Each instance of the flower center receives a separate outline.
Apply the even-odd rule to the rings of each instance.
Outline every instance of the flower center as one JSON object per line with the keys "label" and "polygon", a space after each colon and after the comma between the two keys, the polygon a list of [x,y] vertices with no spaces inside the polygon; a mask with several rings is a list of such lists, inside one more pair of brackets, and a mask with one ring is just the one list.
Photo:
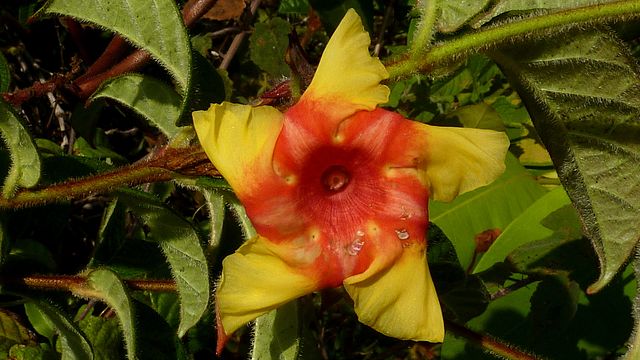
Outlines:
{"label": "flower center", "polygon": [[346,168],[342,166],[337,165],[333,165],[326,169],[322,175],[321,179],[324,188],[328,191],[334,193],[340,192],[344,190],[347,186],[350,180],[350,175]]}

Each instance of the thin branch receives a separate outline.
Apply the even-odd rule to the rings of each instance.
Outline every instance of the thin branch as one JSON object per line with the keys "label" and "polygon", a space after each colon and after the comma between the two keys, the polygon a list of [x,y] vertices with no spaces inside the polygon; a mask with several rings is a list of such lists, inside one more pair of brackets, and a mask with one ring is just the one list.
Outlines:
{"label": "thin branch", "polygon": [[394,10],[394,4],[395,0],[390,0],[386,7],[385,13],[382,24],[379,30],[376,43],[373,52],[373,56],[379,56],[381,50],[384,42],[384,36],[386,29],[388,26],[392,17]]}
{"label": "thin branch", "polygon": [[180,149],[164,148],[153,156],[138,163],[95,175],[51,185],[38,189],[23,189],[10,199],[0,198],[0,208],[20,208],[31,207],[50,203],[63,202],[92,195],[112,192],[123,186],[132,186],[146,183],[166,181],[184,177],[211,176],[219,175],[200,146]]}
{"label": "thin branch", "polygon": [[476,345],[484,350],[497,355],[503,358],[513,360],[538,360],[542,359],[518,349],[504,342],[486,335],[481,334],[463,326],[447,320],[445,320],[445,326],[447,330],[452,332],[457,336],[462,337],[470,343]]}
{"label": "thin branch", "polygon": [[[86,276],[50,275],[10,276],[3,275],[0,278],[0,284],[24,287],[32,289],[59,291],[75,291],[86,286]],[[124,279],[123,282],[132,290],[159,292],[176,292],[177,288],[174,280],[156,279]]]}
{"label": "thin branch", "polygon": [[[226,70],[229,66],[233,58],[237,52],[245,38],[247,34],[245,31],[239,33],[235,36],[226,53],[224,56],[223,60],[219,67],[220,69],[224,69]],[[248,22],[252,19],[256,12],[261,0],[253,0],[250,7],[250,12]]]}
{"label": "thin branch", "polygon": [[[129,47],[127,43],[118,35],[116,34],[103,53],[89,69],[86,74],[76,80],[73,84],[80,89],[79,96],[82,98],[87,98],[99,87],[101,83],[110,78],[124,73],[137,71],[145,65],[151,58],[147,52],[142,50],[137,50],[118,63],[116,63],[122,55]],[[182,13],[183,20],[186,27],[190,27],[214,6],[217,0],[189,0],[183,8]]]}

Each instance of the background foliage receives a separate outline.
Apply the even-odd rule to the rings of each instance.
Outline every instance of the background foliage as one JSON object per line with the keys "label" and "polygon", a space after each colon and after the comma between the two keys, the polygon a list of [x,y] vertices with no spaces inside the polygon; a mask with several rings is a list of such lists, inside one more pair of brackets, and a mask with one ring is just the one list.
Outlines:
{"label": "background foliage", "polygon": [[194,136],[189,113],[224,100],[245,103],[263,102],[286,108],[308,81],[327,41],[347,9],[355,8],[372,37],[372,51],[389,67],[391,95],[386,107],[423,123],[504,130],[512,141],[505,174],[495,182],[448,203],[430,203],[429,262],[448,326],[444,344],[415,343],[388,338],[359,323],[343,290],[333,289],[306,296],[258,319],[254,325],[238,331],[221,354],[225,359],[487,359],[585,359],[638,358],[636,279],[633,260],[640,234],[640,72],[637,65],[640,1],[559,1],[479,0],[466,1],[294,0],[271,1],[215,0],[48,0],[11,0],[0,3],[0,114],[2,194],[0,198],[0,359],[215,359],[215,318],[211,295],[224,258],[254,232],[241,204],[207,159]]}

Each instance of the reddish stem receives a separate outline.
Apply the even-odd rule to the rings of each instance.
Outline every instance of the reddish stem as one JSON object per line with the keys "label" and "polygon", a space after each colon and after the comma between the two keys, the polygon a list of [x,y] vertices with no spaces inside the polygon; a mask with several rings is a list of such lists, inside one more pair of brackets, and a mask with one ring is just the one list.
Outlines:
{"label": "reddish stem", "polygon": [[[60,291],[72,291],[85,286],[86,282],[86,277],[82,276],[56,275],[31,275],[22,277],[4,276],[0,277],[0,284],[19,286],[38,289]],[[123,281],[130,289],[135,290],[162,292],[173,292],[177,291],[176,283],[172,280],[157,279],[124,279]]]}

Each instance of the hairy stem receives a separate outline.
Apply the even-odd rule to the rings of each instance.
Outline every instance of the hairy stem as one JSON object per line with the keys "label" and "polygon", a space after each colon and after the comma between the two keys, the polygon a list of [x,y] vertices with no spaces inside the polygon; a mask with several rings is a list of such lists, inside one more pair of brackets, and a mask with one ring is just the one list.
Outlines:
{"label": "hairy stem", "polygon": [[437,18],[438,0],[424,0],[416,2],[416,7],[419,7],[421,15],[420,23],[417,27],[411,46],[411,55],[414,59],[418,57],[427,50],[430,45],[433,38],[435,25]]}
{"label": "hairy stem", "polygon": [[479,347],[486,351],[506,359],[515,360],[538,360],[540,358],[517,349],[506,343],[486,335],[481,334],[463,326],[447,320],[445,320],[445,328],[453,333],[457,336],[462,337],[470,343]]}
{"label": "hairy stem", "polygon": [[387,63],[389,73],[392,78],[405,77],[418,71],[427,72],[438,64],[447,63],[468,55],[473,52],[489,50],[507,42],[512,43],[519,40],[526,40],[528,35],[534,34],[538,36],[552,36],[557,35],[559,29],[567,29],[587,23],[600,23],[640,17],[640,0],[624,0],[622,1],[575,8],[532,17],[517,21],[507,23],[464,35],[435,45],[419,56],[405,56]]}
{"label": "hairy stem", "polygon": [[[31,275],[18,277],[8,276],[0,276],[0,284],[24,287],[32,289],[60,291],[76,291],[86,287],[86,277],[82,276],[54,275]],[[123,282],[132,290],[138,290],[158,292],[173,292],[177,291],[176,283],[172,280],[158,279],[127,279]]]}
{"label": "hairy stem", "polygon": [[164,148],[152,157],[132,165],[119,168],[99,174],[56,184],[33,190],[22,189],[12,198],[0,198],[0,208],[21,208],[66,201],[91,195],[111,192],[120,187],[136,185],[153,182],[167,181],[184,177],[211,176],[216,176],[218,173],[208,159],[200,147],[191,147],[182,149]]}

